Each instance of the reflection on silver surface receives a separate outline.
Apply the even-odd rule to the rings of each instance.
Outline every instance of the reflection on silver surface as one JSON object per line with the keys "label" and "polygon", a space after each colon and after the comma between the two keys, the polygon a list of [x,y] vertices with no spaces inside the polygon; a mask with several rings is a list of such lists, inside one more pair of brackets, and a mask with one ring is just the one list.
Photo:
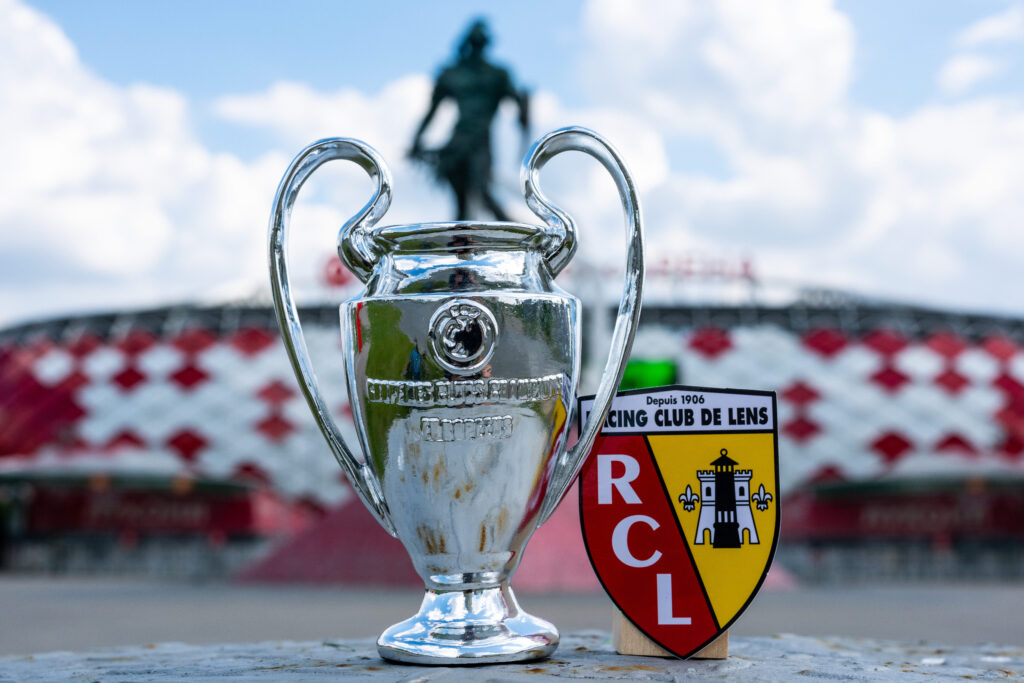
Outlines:
{"label": "reflection on silver surface", "polygon": [[[427,588],[419,614],[386,630],[377,643],[382,656],[399,661],[444,664],[518,661],[549,655],[558,645],[556,628],[521,611],[508,584],[529,538],[562,499],[590,450],[622,375],[639,315],[643,276],[642,228],[635,188],[618,153],[593,132],[576,127],[552,132],[535,144],[523,165],[524,194],[531,209],[546,222],[544,227],[513,223],[442,223],[374,228],[391,201],[390,172],[373,149],[355,140],[331,139],[312,144],[293,161],[278,190],[270,228],[270,264],[275,306],[292,364],[308,402],[331,449],[360,497],[382,525],[402,541]],[[378,182],[375,195],[339,234],[339,255],[366,285],[365,291],[342,305],[340,313],[350,400],[365,459],[358,459],[342,439],[321,398],[290,291],[285,254],[288,217],[301,183],[321,164],[334,159],[354,160]],[[610,354],[592,413],[576,446],[566,449],[580,369],[579,301],[552,282],[576,250],[576,228],[571,219],[538,191],[538,172],[552,157],[566,150],[583,151],[598,159],[614,177],[627,218],[627,276]]]}

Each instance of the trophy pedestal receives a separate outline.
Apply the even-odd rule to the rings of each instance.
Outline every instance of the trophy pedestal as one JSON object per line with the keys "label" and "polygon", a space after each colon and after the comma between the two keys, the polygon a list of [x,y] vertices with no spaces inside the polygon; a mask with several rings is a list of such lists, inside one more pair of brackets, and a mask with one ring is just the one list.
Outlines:
{"label": "trophy pedestal", "polygon": [[413,664],[451,665],[514,662],[543,658],[554,652],[559,642],[558,632],[552,624],[522,611],[506,582],[499,586],[459,591],[438,591],[427,589],[420,611],[414,616],[387,629],[377,641],[378,652],[384,659]]}

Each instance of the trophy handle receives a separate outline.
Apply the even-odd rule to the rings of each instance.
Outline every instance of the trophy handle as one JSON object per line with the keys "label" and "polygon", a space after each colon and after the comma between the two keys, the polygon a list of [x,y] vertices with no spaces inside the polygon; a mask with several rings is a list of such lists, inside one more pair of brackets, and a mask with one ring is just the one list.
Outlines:
{"label": "trophy handle", "polygon": [[397,533],[377,480],[367,463],[356,458],[346,444],[321,394],[301,328],[297,309],[292,296],[287,270],[286,236],[291,211],[299,191],[306,180],[322,163],[340,159],[356,162],[378,183],[375,194],[359,213],[345,224],[339,234],[339,256],[365,282],[372,269],[376,253],[369,230],[385,213],[391,202],[391,178],[389,170],[375,150],[361,142],[352,139],[332,138],[319,141],[307,147],[292,162],[277,188],[269,230],[269,260],[274,307],[290,362],[320,430],[326,439],[332,452],[357,494],[381,525],[392,535]]}
{"label": "trophy handle", "polygon": [[591,450],[609,409],[624,372],[640,315],[644,269],[643,231],[639,202],[633,180],[617,150],[595,132],[581,127],[562,128],[548,134],[535,143],[523,164],[521,178],[527,205],[549,226],[546,260],[554,276],[566,266],[577,249],[576,228],[574,222],[566,213],[548,201],[538,188],[539,170],[554,156],[568,150],[585,152],[599,161],[613,177],[625,210],[627,243],[626,276],[617,316],[609,355],[589,418],[583,426],[578,443],[559,454],[540,513],[540,524],[548,519],[574,481]]}

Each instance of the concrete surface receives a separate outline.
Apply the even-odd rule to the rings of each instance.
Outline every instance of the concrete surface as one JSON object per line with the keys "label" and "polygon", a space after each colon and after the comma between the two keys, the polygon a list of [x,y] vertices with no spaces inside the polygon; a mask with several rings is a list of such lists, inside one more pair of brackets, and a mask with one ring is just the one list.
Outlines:
{"label": "concrete surface", "polygon": [[844,638],[815,638],[795,635],[734,639],[729,660],[703,661],[619,656],[612,651],[609,634],[592,631],[565,635],[560,648],[550,659],[524,664],[465,667],[425,667],[391,664],[378,658],[372,639],[301,642],[282,641],[251,644],[202,646],[168,643],[146,647],[119,648],[79,653],[65,652],[0,658],[0,681],[60,681],[72,679],[113,681],[166,680],[216,681],[228,678],[248,680],[309,680],[332,676],[357,681],[534,681],[548,678],[663,681],[728,679],[732,681],[851,680],[954,680],[977,679],[1000,680],[1019,677],[1024,669],[1024,649],[1001,647],[959,647]]}
{"label": "concrete surface", "polygon": [[[411,615],[419,605],[420,593],[416,590],[329,588],[173,583],[124,579],[19,577],[0,576],[0,655],[148,644],[170,641],[200,644],[286,640],[303,641],[374,636],[389,625]],[[844,636],[914,641],[925,640],[966,647],[983,643],[1024,644],[1024,584],[971,585],[839,586],[762,591],[732,629],[732,636],[769,636],[779,633],[797,633],[807,636]],[[612,605],[603,594],[518,594],[524,608],[555,623],[563,633],[590,630],[611,631]]]}

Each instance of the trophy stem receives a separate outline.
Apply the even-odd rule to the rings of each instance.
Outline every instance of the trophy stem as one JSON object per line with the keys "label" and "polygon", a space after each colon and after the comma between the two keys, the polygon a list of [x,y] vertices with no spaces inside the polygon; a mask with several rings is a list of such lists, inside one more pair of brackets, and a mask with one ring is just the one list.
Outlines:
{"label": "trophy stem", "polygon": [[414,616],[387,629],[377,641],[378,651],[383,658],[411,664],[451,665],[497,663],[532,660],[548,656],[558,647],[559,635],[554,625],[522,611],[507,581],[492,587],[450,591],[427,589],[419,612]]}

